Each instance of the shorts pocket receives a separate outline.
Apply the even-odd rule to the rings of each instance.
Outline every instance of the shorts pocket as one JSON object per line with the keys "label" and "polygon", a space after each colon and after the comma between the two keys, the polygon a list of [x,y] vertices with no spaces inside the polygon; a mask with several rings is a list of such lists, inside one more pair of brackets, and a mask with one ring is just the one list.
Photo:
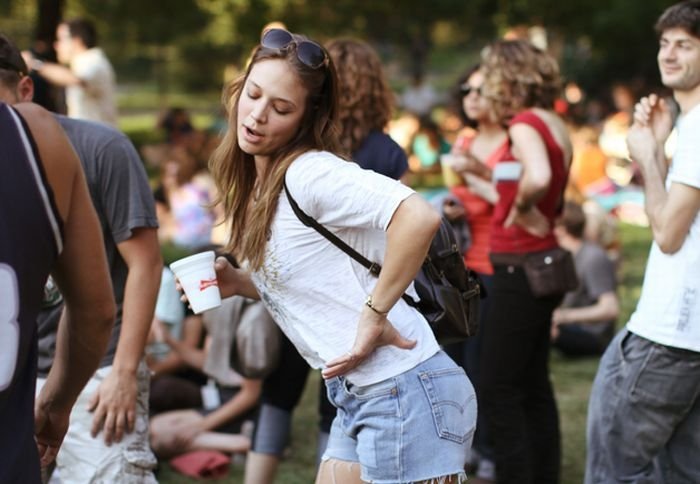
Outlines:
{"label": "shorts pocket", "polygon": [[431,408],[438,437],[462,444],[471,438],[475,430],[477,406],[473,388],[462,368],[448,368],[450,369],[427,371],[419,373],[420,380]]}
{"label": "shorts pocket", "polygon": [[391,378],[374,384],[363,386],[357,386],[345,380],[343,387],[346,397],[353,402],[359,413],[362,417],[380,416],[399,416],[398,395],[398,385],[396,379]]}
{"label": "shorts pocket", "polygon": [[361,401],[368,400],[388,395],[397,395],[397,381],[393,378],[389,378],[389,379],[376,383],[364,386],[358,386],[353,384],[346,380],[344,380],[344,388],[346,392]]}

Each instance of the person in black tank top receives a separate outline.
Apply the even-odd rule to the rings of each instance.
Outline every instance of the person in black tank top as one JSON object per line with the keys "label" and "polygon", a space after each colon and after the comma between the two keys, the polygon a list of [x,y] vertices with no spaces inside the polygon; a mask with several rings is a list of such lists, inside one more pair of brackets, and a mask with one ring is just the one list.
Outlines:
{"label": "person in black tank top", "polygon": [[[17,111],[0,102],[0,248],[0,429],[0,483],[39,483],[39,452],[47,464],[60,444],[70,409],[77,393],[96,366],[107,340],[114,311],[104,253],[84,246],[100,239],[77,159],[70,159],[70,148],[58,127],[46,112],[35,106],[23,106]],[[36,377],[36,318],[43,295],[44,285],[52,269],[74,312],[66,322],[66,328],[82,331],[82,341],[74,341],[76,336],[64,333],[60,359],[52,376],[49,387],[39,400],[40,411],[37,415],[37,444],[35,440],[34,389]],[[51,169],[47,170],[41,160],[30,125],[39,129],[53,151],[49,157]],[[67,359],[65,342],[71,346],[71,362]],[[0,67],[0,75],[6,75],[9,67],[3,63]],[[90,254],[84,253],[84,263],[76,256],[83,250],[89,250]],[[88,330],[88,322],[96,325]]]}

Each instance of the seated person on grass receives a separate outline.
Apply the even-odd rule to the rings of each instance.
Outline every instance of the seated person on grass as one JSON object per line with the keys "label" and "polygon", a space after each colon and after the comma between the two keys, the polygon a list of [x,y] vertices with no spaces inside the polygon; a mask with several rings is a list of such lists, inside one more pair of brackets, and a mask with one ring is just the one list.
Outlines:
{"label": "seated person on grass", "polygon": [[583,238],[586,218],[581,206],[567,201],[562,215],[555,228],[555,233],[561,247],[573,252],[580,286],[566,295],[560,307],[555,310],[552,316],[552,345],[568,356],[578,356],[601,355],[614,335],[615,329],[615,322],[619,314],[619,303],[616,293],[616,280],[614,264],[610,260],[601,246]]}
{"label": "seated person on grass", "polygon": [[203,350],[190,347],[170,335],[163,325],[157,325],[158,339],[163,341],[189,365],[201,370],[211,378],[202,391],[202,407],[165,412],[152,418],[150,428],[151,445],[158,458],[169,458],[193,450],[216,450],[228,453],[246,453],[250,447],[253,421],[261,393],[262,380],[243,378],[229,367],[231,340],[229,328],[234,318],[240,318],[243,305],[235,303],[240,296],[225,299],[221,306],[203,314],[204,325],[208,333]]}

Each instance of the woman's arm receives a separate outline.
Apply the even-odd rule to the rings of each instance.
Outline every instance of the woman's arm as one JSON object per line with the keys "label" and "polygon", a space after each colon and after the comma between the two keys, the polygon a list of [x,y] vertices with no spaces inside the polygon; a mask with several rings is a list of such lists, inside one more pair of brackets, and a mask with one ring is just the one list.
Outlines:
{"label": "woman's arm", "polygon": [[512,151],[515,157],[522,163],[523,171],[518,186],[518,191],[510,212],[503,226],[507,227],[514,224],[519,225],[533,235],[542,237],[546,235],[550,228],[547,220],[535,205],[546,193],[551,181],[552,174],[549,162],[549,157],[544,142],[536,130],[527,124],[518,123],[510,127],[509,132],[512,143]]}
{"label": "woman's arm", "polygon": [[419,194],[413,194],[404,200],[395,211],[387,230],[387,242],[383,267],[375,287],[361,313],[355,342],[350,352],[329,362],[323,372],[324,378],[331,378],[345,373],[357,366],[377,347],[390,344],[406,349],[412,348],[416,343],[402,337],[387,319],[387,314],[402,295],[415,277],[425,258],[431,242],[440,224],[440,216]]}
{"label": "woman's arm", "polygon": [[393,216],[387,230],[387,242],[383,266],[372,296],[372,305],[381,312],[388,312],[403,294],[408,286],[414,279],[426,256],[432,240],[440,224],[440,216],[419,194],[413,194],[404,200],[399,206]]}
{"label": "woman's arm", "polygon": [[236,295],[243,296],[252,299],[259,300],[260,296],[252,281],[250,274],[243,269],[235,268],[223,257],[216,258],[215,266],[219,287],[222,299]]}
{"label": "woman's arm", "polygon": [[512,150],[515,157],[522,163],[523,169],[515,201],[515,207],[523,213],[533,206],[545,195],[550,184],[552,175],[547,151],[543,140],[536,130],[527,124],[519,123],[510,127],[509,132],[512,142]]}
{"label": "woman's arm", "polygon": [[452,164],[452,168],[459,173],[463,175],[470,174],[485,180],[492,180],[492,170],[487,165],[480,161],[473,155],[469,153],[461,153],[463,154],[453,155]]}

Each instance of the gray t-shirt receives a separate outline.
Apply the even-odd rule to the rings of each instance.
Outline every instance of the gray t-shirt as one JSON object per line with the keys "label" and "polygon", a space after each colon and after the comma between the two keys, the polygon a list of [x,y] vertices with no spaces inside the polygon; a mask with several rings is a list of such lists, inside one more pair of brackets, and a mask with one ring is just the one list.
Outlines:
{"label": "gray t-shirt", "polygon": [[[101,225],[117,309],[117,317],[106,353],[100,363],[100,367],[112,365],[120,333],[124,292],[128,269],[117,248],[118,244],[129,239],[136,228],[157,228],[158,224],[156,216],[154,200],[142,162],[132,143],[125,135],[111,127],[98,123],[56,116],[78,155],[84,170],[91,197]],[[56,331],[61,312],[55,307],[42,310],[38,320],[39,350],[39,376],[45,376],[50,368],[55,352]]]}
{"label": "gray t-shirt", "polygon": [[[580,283],[578,288],[566,294],[561,306],[567,308],[585,307],[595,304],[601,295],[607,292],[615,292],[617,284],[614,265],[600,246],[589,242],[584,242],[580,249],[575,255],[575,263]],[[602,332],[615,321],[608,321],[593,325],[582,325],[593,332]]]}

